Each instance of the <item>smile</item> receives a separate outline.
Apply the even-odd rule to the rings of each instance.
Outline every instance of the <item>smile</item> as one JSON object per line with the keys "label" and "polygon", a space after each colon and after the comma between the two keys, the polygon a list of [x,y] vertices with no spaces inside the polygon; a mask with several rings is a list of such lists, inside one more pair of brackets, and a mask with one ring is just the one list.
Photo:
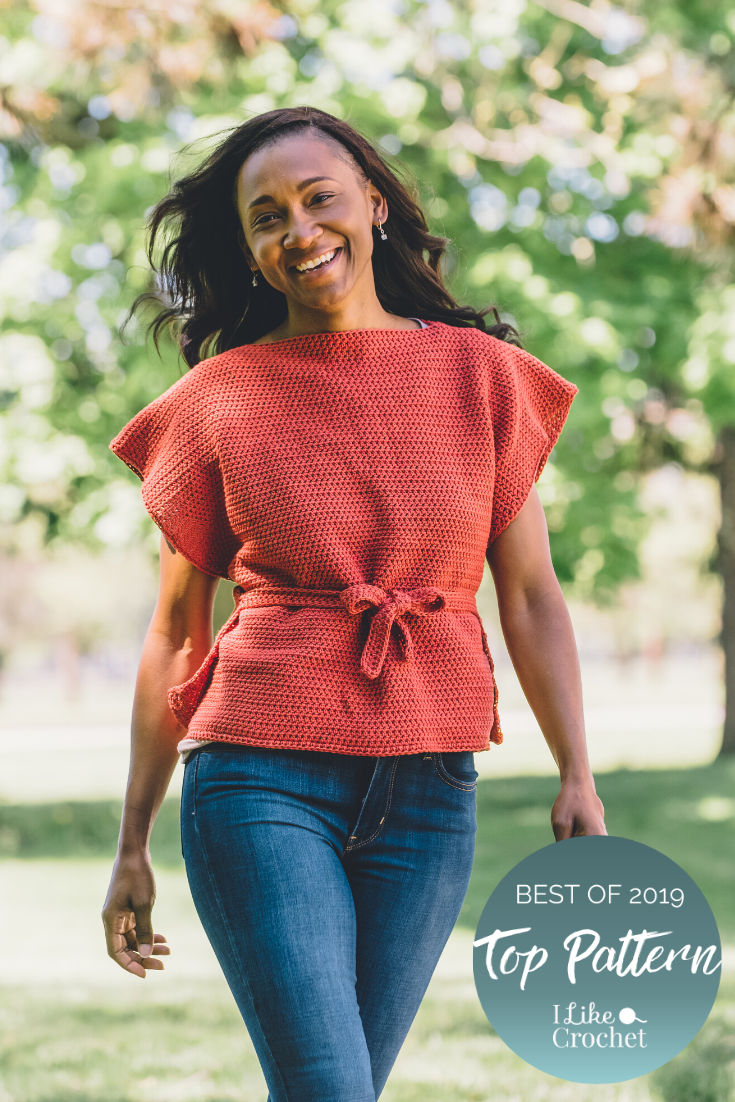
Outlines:
{"label": "smile", "polygon": [[301,274],[323,268],[331,262],[341,250],[341,248],[337,248],[324,253],[317,257],[294,266],[294,269]]}

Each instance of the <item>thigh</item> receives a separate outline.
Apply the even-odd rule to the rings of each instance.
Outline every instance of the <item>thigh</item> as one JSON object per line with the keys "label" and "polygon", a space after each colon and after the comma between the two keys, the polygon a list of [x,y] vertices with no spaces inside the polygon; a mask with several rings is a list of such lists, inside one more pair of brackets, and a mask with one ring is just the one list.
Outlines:
{"label": "thigh", "polygon": [[379,1096],[421,1002],[437,962],[455,924],[467,891],[474,855],[476,828],[476,774],[471,751],[454,754],[409,755],[398,759],[389,800],[380,832],[343,856],[355,905],[357,930],[356,954],[357,996],[370,1057],[376,1098]]}
{"label": "thigh", "polygon": [[263,1069],[272,1102],[374,1102],[371,1068],[355,990],[356,921],[351,889],[339,857],[361,798],[354,765],[345,770],[326,753],[309,760],[287,752],[252,752],[214,753],[199,752],[186,768],[182,806],[182,841],[188,876],[196,907],[249,1031]]}

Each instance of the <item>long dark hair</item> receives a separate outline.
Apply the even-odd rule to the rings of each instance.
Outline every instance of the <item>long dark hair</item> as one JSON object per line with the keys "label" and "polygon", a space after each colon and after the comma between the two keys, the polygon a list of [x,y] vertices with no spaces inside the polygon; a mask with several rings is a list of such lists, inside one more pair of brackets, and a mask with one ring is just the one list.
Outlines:
{"label": "long dark hair", "polygon": [[[415,198],[369,142],[349,124],[316,108],[306,106],[273,110],[254,117],[232,131],[196,170],[176,181],[166,196],[154,207],[149,217],[149,260],[158,273],[158,289],[138,296],[130,313],[145,303],[155,303],[159,310],[150,325],[157,347],[162,332],[173,325],[185,360],[192,367],[204,357],[250,343],[276,328],[287,316],[286,297],[261,278],[257,287],[252,287],[252,274],[239,244],[241,226],[235,202],[236,183],[242,164],[258,149],[289,134],[311,129],[322,133],[345,148],[363,175],[387,198],[390,214],[390,238],[385,247],[375,248],[372,259],[377,296],[384,309],[399,316],[411,315],[459,326],[474,326],[505,341],[520,342],[515,328],[501,321],[495,306],[480,311],[458,304],[443,283],[440,265],[448,240],[431,234],[424,215]],[[487,328],[484,318],[492,311],[496,323]],[[161,260],[156,264],[155,255],[163,237]]]}

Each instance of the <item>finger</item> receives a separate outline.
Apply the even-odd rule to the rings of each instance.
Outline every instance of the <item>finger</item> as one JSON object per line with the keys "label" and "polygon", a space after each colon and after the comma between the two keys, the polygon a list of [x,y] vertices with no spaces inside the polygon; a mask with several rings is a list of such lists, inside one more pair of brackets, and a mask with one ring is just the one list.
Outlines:
{"label": "finger", "polygon": [[145,969],[142,961],[138,954],[131,950],[126,945],[119,950],[114,956],[114,958],[121,968],[141,978],[145,978]]}
{"label": "finger", "polygon": [[160,960],[153,956],[147,956],[149,957],[142,958],[140,962],[145,970],[164,970],[165,967],[163,961]]}
{"label": "finger", "polygon": [[164,970],[164,963],[152,956],[143,957],[135,950],[126,949],[120,956],[120,962],[127,971],[144,978],[147,970]]}
{"label": "finger", "polygon": [[136,951],[127,949],[120,956],[120,961],[126,970],[144,978],[146,970],[164,970],[164,963],[151,955],[143,957]]}
{"label": "finger", "polygon": [[132,912],[122,912],[113,917],[108,930],[108,954],[122,969],[141,978],[145,978],[146,971],[141,957],[136,950],[135,932],[133,925],[135,920]]}
{"label": "finger", "polygon": [[171,952],[170,948],[166,945],[154,945],[153,950],[153,956],[168,956]]}
{"label": "finger", "polygon": [[123,970],[130,971],[139,976],[144,976],[144,971],[142,965],[142,961],[138,954],[130,950],[127,945],[123,945],[115,952],[110,954],[112,958]]}
{"label": "finger", "polygon": [[152,927],[151,912],[151,905],[147,903],[135,908],[135,933],[136,947],[141,957],[146,958],[151,955],[154,943],[154,936]]}
{"label": "finger", "polygon": [[134,920],[132,912],[122,911],[111,916],[107,915],[104,919],[108,955],[119,965],[127,971],[130,959],[128,955],[131,948],[131,927]]}

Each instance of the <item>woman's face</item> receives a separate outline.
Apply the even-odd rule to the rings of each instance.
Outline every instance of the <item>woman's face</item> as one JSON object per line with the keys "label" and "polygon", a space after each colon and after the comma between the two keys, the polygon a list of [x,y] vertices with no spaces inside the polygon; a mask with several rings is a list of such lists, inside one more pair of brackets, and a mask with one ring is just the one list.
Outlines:
{"label": "woman's face", "polygon": [[299,133],[271,144],[248,157],[238,176],[237,201],[244,237],[243,249],[252,269],[296,305],[321,312],[335,309],[364,285],[365,292],[375,294],[372,269],[373,225],[387,219],[387,203],[374,187],[361,178],[359,171],[337,144],[314,133]]}

